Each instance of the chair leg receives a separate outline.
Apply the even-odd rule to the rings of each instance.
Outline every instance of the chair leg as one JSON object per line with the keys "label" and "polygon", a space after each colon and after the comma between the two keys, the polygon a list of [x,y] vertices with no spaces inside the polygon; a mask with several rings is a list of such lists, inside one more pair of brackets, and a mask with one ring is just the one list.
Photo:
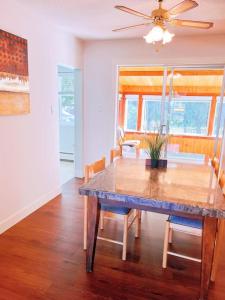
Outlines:
{"label": "chair leg", "polygon": [[100,215],[100,229],[103,230],[104,228],[104,211],[101,210]]}
{"label": "chair leg", "polygon": [[136,154],[136,158],[139,158],[140,156],[140,151],[139,147],[136,147],[135,150]]}
{"label": "chair leg", "polygon": [[124,218],[124,225],[123,240],[123,247],[122,256],[122,260],[126,260],[127,246],[128,229],[128,215],[125,215]]}
{"label": "chair leg", "polygon": [[168,246],[169,236],[170,224],[167,220],[166,222],[165,233],[164,241],[163,256],[163,260],[162,267],[165,268],[167,267],[167,258]]}
{"label": "chair leg", "polygon": [[171,227],[169,230],[169,236],[168,243],[172,244],[173,230]]}
{"label": "chair leg", "polygon": [[87,218],[88,220],[87,215],[87,205],[88,197],[86,196],[84,196],[84,227],[83,242],[83,249],[86,250],[87,250]]}
{"label": "chair leg", "polygon": [[138,238],[139,236],[140,226],[139,215],[140,211],[136,209],[135,212],[135,224],[136,222],[135,227],[135,238]]}
{"label": "chair leg", "polygon": [[219,220],[218,226],[218,230],[217,235],[215,248],[214,253],[212,269],[211,276],[211,281],[215,282],[217,270],[218,268],[218,262],[220,254],[221,248],[222,243],[223,243],[225,227],[225,223],[224,220]]}

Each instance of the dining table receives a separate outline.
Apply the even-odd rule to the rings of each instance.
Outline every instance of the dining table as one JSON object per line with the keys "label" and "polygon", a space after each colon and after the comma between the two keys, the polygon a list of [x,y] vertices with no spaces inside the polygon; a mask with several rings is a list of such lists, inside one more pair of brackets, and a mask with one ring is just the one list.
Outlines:
{"label": "dining table", "polygon": [[225,218],[225,199],[209,159],[203,156],[198,159],[184,159],[174,157],[168,158],[167,168],[153,168],[145,166],[145,159],[137,158],[128,158],[122,157],[116,160],[112,163],[103,171],[94,176],[89,182],[81,186],[79,190],[79,194],[88,196],[88,236],[86,258],[86,272],[92,272],[93,270],[101,205],[106,204],[120,206],[170,215],[174,215],[202,219],[203,225],[202,231],[201,274],[199,296],[199,300],[206,300],[208,295],[216,239],[218,220]]}

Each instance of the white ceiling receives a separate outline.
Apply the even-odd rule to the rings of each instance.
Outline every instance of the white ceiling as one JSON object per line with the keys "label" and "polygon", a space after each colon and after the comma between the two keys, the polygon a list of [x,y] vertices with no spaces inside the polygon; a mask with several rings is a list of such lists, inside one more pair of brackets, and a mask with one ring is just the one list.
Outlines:
{"label": "white ceiling", "polygon": [[[114,5],[124,5],[147,14],[157,7],[157,0],[17,0],[21,3],[45,16],[54,23],[64,29],[73,33],[78,37],[85,39],[102,39],[143,37],[150,29],[150,27],[138,28],[115,33],[112,29],[136,24],[143,23],[143,19],[115,9]],[[209,34],[218,34],[225,33],[225,0],[197,0],[199,6],[188,12],[182,14],[179,18],[214,22],[214,27],[210,30],[182,28],[170,28],[171,31],[178,35]],[[164,0],[163,6],[167,9],[183,1],[181,0]]]}

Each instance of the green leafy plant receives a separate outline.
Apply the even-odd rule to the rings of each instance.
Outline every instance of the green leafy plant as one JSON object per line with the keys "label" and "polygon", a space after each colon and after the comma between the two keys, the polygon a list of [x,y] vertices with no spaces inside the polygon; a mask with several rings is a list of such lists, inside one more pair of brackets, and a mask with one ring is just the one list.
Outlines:
{"label": "green leafy plant", "polygon": [[164,145],[166,141],[166,137],[161,135],[158,132],[156,135],[152,136],[148,136],[145,138],[146,148],[145,150],[148,156],[153,160],[159,160],[160,158],[163,146]]}

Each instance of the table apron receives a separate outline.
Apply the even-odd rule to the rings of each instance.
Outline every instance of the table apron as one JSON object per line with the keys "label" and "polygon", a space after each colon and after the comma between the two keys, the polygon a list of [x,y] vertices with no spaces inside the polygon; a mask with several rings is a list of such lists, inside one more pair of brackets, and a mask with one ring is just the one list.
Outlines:
{"label": "table apron", "polygon": [[194,214],[190,212],[186,212],[180,211],[171,210],[160,208],[153,207],[140,204],[128,203],[125,204],[124,202],[116,201],[114,200],[98,198],[98,200],[100,203],[101,204],[106,204],[119,207],[124,207],[146,211],[163,214],[168,215],[173,215],[177,216],[190,217],[196,219],[203,219],[203,216],[198,214]]}

